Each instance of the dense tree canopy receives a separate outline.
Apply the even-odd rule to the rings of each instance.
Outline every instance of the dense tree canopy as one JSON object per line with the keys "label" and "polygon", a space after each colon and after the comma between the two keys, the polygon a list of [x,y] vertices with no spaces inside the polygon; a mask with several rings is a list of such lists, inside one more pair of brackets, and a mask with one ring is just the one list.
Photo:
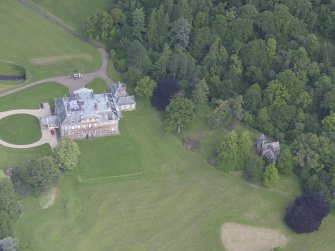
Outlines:
{"label": "dense tree canopy", "polygon": [[60,177],[60,172],[55,163],[54,159],[50,156],[45,156],[40,158],[27,161],[18,170],[20,179],[30,185],[35,193],[43,192],[49,189],[54,185],[58,184]]}
{"label": "dense tree canopy", "polygon": [[[298,175],[302,178],[305,189],[316,189],[326,196],[327,200],[334,200],[329,195],[334,189],[332,173],[327,152],[332,149],[334,134],[333,112],[335,112],[335,62],[334,2],[330,1],[301,0],[297,1],[266,1],[262,0],[248,1],[181,0],[133,1],[113,1],[107,11],[93,11],[87,21],[86,34],[93,39],[108,40],[106,45],[115,51],[114,61],[116,68],[125,73],[125,81],[134,86],[146,75],[158,83],[165,79],[179,82],[185,97],[190,98],[196,103],[206,101],[214,110],[210,116],[210,124],[214,128],[223,126],[233,130],[241,122],[289,145],[294,142],[291,148],[281,153],[289,159],[293,156],[293,163]],[[306,166],[302,167],[304,152],[303,147],[299,150],[297,145],[303,146],[304,139],[313,141],[308,134],[314,134],[321,142],[330,141],[325,155],[314,149],[306,148]],[[163,111],[170,99],[177,91],[163,91],[159,84],[152,98],[152,105]],[[292,162],[285,162],[284,157],[277,162],[278,173],[288,175],[292,169]],[[208,86],[208,98],[207,93],[204,83]],[[313,153],[317,159],[313,160]]]}
{"label": "dense tree canopy", "polygon": [[0,212],[3,212],[7,214],[10,218],[14,220],[18,219],[18,218],[21,213],[21,209],[19,204],[17,195],[15,193],[14,188],[9,178],[5,178],[0,180]]}
{"label": "dense tree canopy", "polygon": [[183,128],[190,124],[193,118],[194,114],[194,105],[192,101],[186,98],[179,94],[172,98],[170,103],[166,108],[166,114],[165,125],[167,131],[172,132],[176,130],[179,134],[182,127]]}

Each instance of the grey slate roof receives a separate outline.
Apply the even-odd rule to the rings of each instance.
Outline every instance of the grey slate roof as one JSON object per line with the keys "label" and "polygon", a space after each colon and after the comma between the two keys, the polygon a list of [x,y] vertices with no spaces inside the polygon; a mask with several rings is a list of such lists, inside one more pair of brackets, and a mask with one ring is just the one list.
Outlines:
{"label": "grey slate roof", "polygon": [[280,146],[279,141],[273,142],[269,142],[264,134],[261,134],[256,140],[256,145],[257,151],[262,157],[267,159],[276,161],[278,159],[280,151]]}
{"label": "grey slate roof", "polygon": [[113,120],[119,120],[119,114],[116,109],[114,101],[108,98],[107,94],[104,93],[100,94],[93,94],[93,90],[85,88],[82,88],[74,92],[74,96],[55,99],[55,112],[59,119],[61,124],[77,124],[86,118],[90,117],[94,117],[100,121]]}

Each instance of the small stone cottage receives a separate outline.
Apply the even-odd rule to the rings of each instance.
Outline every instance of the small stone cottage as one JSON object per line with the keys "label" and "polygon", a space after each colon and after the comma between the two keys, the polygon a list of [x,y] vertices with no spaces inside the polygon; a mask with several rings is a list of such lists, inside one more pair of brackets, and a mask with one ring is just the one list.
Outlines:
{"label": "small stone cottage", "polygon": [[269,142],[264,134],[261,134],[256,140],[256,147],[258,154],[268,161],[272,161],[276,162],[278,159],[280,152],[280,146],[279,141],[273,142]]}

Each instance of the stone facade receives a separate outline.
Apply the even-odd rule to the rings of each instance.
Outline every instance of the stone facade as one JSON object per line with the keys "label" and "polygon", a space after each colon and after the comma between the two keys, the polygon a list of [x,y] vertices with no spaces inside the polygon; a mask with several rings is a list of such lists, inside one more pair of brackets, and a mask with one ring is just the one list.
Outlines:
{"label": "stone facade", "polygon": [[122,111],[136,110],[136,104],[134,96],[129,96],[125,89],[125,85],[119,83],[117,84],[113,84],[111,91],[106,93],[94,94],[92,89],[83,88],[75,91],[71,97],[58,98],[55,99],[55,114],[51,116],[41,118],[41,127],[48,127],[49,129],[58,128],[61,137],[69,137],[73,139],[78,139],[91,138],[119,134],[119,130],[118,126]]}
{"label": "stone facade", "polygon": [[273,142],[269,142],[264,134],[261,134],[256,140],[256,147],[258,154],[268,161],[277,161],[278,158],[280,153],[280,146],[279,141]]}

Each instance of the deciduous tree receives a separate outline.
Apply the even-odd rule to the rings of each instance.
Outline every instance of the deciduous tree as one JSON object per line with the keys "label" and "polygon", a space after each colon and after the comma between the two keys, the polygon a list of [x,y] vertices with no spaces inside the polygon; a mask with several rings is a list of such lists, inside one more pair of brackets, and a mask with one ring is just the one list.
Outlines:
{"label": "deciduous tree", "polygon": [[20,179],[30,185],[35,193],[38,193],[46,191],[59,182],[60,176],[60,172],[55,163],[54,159],[50,156],[45,156],[40,158],[27,161],[18,169]]}
{"label": "deciduous tree", "polygon": [[302,195],[296,198],[293,204],[289,206],[286,210],[285,219],[286,224],[296,232],[299,233],[307,233],[312,232],[318,230],[321,224],[323,218],[329,213],[330,209],[329,205],[328,205],[320,194],[316,192],[309,192]]}
{"label": "deciduous tree", "polygon": [[62,170],[71,170],[75,168],[77,166],[78,162],[78,158],[80,154],[80,150],[78,144],[71,139],[67,137],[63,137],[60,141],[58,145],[55,149],[53,153],[53,156],[55,160],[56,166]]}
{"label": "deciduous tree", "polygon": [[278,169],[277,169],[275,164],[274,163],[270,163],[265,169],[263,173],[263,183],[264,187],[270,188],[275,186],[278,182],[279,180],[279,176]]}
{"label": "deciduous tree", "polygon": [[191,123],[192,120],[194,115],[194,105],[192,101],[186,98],[179,94],[172,98],[170,104],[166,107],[166,111],[165,126],[166,130],[170,132],[177,130],[178,133],[180,133],[181,128],[184,128]]}
{"label": "deciduous tree", "polygon": [[135,88],[135,94],[139,96],[147,98],[151,98],[152,94],[153,94],[153,90],[155,89],[157,85],[155,81],[151,79],[150,78],[149,76],[145,76],[145,77],[141,79],[138,83]]}

